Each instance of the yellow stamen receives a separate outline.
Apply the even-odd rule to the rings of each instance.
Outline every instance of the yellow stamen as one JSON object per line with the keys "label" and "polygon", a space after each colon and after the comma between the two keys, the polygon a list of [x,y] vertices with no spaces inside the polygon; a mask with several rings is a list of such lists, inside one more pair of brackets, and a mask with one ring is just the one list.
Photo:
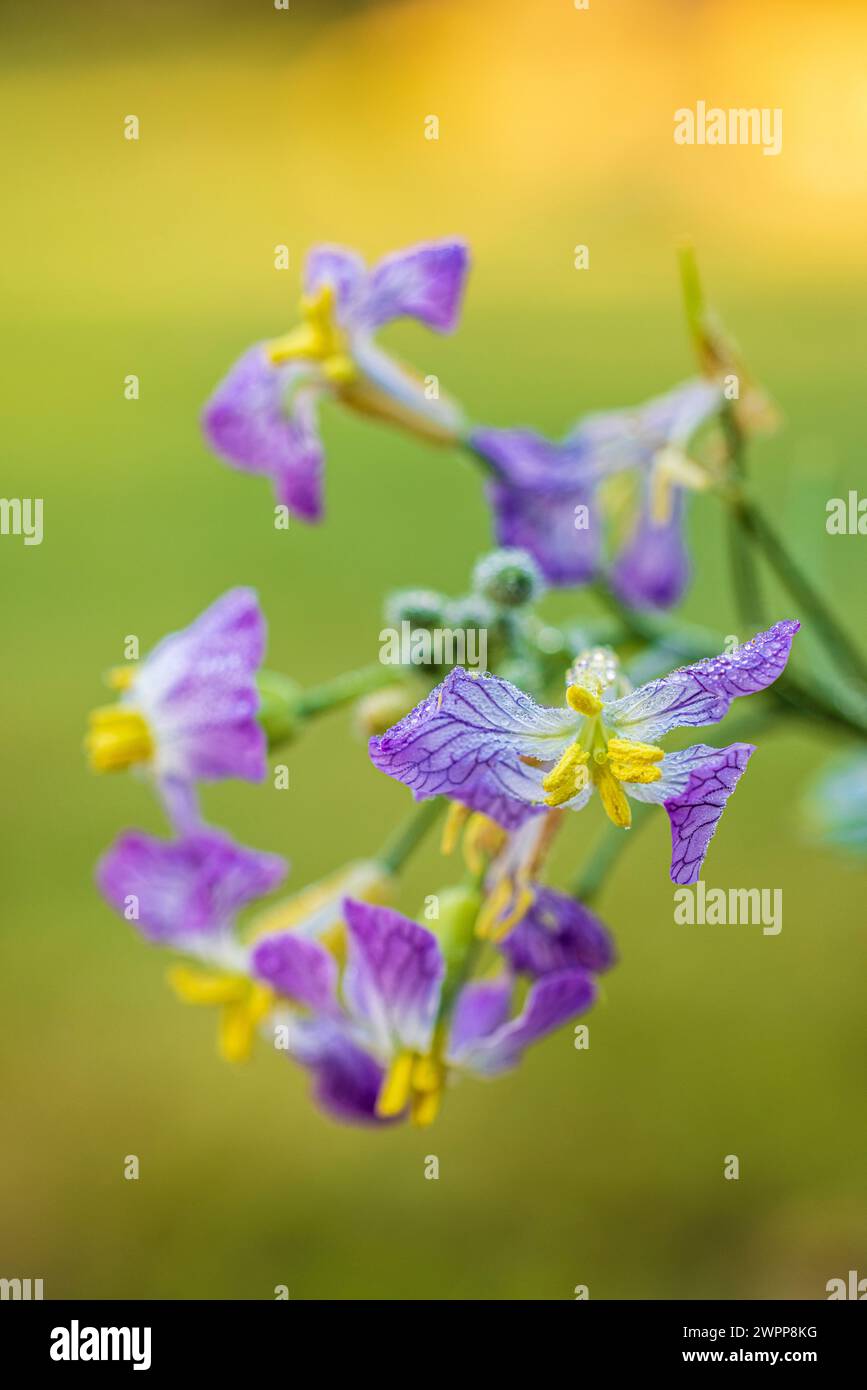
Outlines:
{"label": "yellow stamen", "polygon": [[105,680],[110,688],[119,691],[125,691],[131,686],[135,678],[137,667],[136,662],[125,665],[111,668],[106,675]]}
{"label": "yellow stamen", "polygon": [[591,718],[598,715],[602,708],[602,702],[588,690],[582,686],[570,685],[566,692],[567,703],[576,712]]}
{"label": "yellow stamen", "polygon": [[635,784],[649,784],[660,780],[662,776],[661,768],[644,765],[624,763],[612,761],[610,765],[611,772],[618,781]]}
{"label": "yellow stamen", "polygon": [[664,750],[656,746],[617,737],[613,737],[608,740],[607,748],[612,758],[621,759],[632,762],[660,762],[664,756]]}
{"label": "yellow stamen", "polygon": [[442,1037],[437,1036],[429,1054],[415,1058],[412,1069],[411,1082],[412,1094],[410,1116],[411,1123],[417,1126],[426,1126],[432,1123],[438,1113],[445,1085],[446,1069],[441,1059]]}
{"label": "yellow stamen", "polygon": [[226,972],[211,972],[179,964],[168,971],[168,980],[178,997],[185,1002],[197,1005],[218,1006],[221,1010],[218,1037],[219,1054],[228,1062],[241,1062],[249,1059],[258,1025],[273,1006],[274,994],[267,986],[250,981],[247,977]]}
{"label": "yellow stamen", "polygon": [[90,714],[90,726],[85,744],[92,770],[100,772],[122,770],[136,763],[149,761],[153,757],[154,746],[151,734],[144,717],[137,711],[121,704],[97,708]]}
{"label": "yellow stamen", "polygon": [[383,1118],[399,1115],[410,1102],[412,1075],[415,1059],[413,1053],[408,1050],[403,1050],[396,1055],[384,1080],[377,1100],[376,1113]]}
{"label": "yellow stamen", "polygon": [[484,939],[489,936],[494,923],[511,902],[514,894],[514,887],[509,877],[504,877],[498,883],[483,905],[476,920],[475,933],[477,937]]}
{"label": "yellow stamen", "polygon": [[545,802],[552,807],[557,807],[572,799],[585,784],[586,774],[583,769],[589,758],[587,751],[581,748],[577,743],[573,743],[566,750],[556,765],[543,779],[542,786],[546,793]]}
{"label": "yellow stamen", "polygon": [[410,1117],[411,1123],[417,1127],[426,1127],[433,1123],[439,1111],[442,1099],[442,1091],[438,1090],[425,1093],[414,1094],[412,1098]]}
{"label": "yellow stamen", "polygon": [[301,311],[304,322],[288,334],[270,343],[265,350],[272,364],[277,365],[296,360],[310,361],[321,364],[325,377],[335,385],[344,386],[356,381],[358,373],[349,351],[348,337],[336,321],[334,288],[329,284],[324,284],[313,296],[302,296]]}
{"label": "yellow stamen", "polygon": [[243,998],[250,981],[243,976],[220,972],[209,972],[185,965],[176,965],[167,972],[168,982],[180,999],[187,1003],[213,1006],[236,1003]]}
{"label": "yellow stamen", "polygon": [[219,1051],[224,1060],[235,1063],[244,1062],[250,1058],[258,1025],[272,1006],[273,994],[267,987],[247,982],[249,986],[246,996],[242,999],[225,1005],[222,1012],[219,1030]]}
{"label": "yellow stamen", "polygon": [[492,820],[481,813],[474,813],[469,820],[463,841],[464,860],[471,873],[479,876],[490,861],[502,850],[507,838],[506,832]]}
{"label": "yellow stamen", "polygon": [[607,763],[603,763],[595,768],[594,777],[604,809],[610,820],[620,828],[630,828],[632,818],[630,804],[618,781]]}
{"label": "yellow stamen", "polygon": [[496,943],[503,939],[509,932],[521,922],[535,901],[535,893],[528,883],[518,887],[511,912],[491,923],[488,934],[490,942]]}
{"label": "yellow stamen", "polygon": [[470,809],[458,802],[451,802],[441,836],[441,852],[445,855],[449,855],[454,851],[463,828],[471,814]]}

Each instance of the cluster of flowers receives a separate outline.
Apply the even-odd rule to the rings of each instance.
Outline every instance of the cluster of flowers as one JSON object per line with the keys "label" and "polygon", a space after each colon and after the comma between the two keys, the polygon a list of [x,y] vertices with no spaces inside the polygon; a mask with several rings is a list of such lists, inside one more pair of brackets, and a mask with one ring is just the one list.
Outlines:
{"label": "cluster of flowers", "polygon": [[[232,589],[188,627],[165,638],[145,659],[111,674],[119,699],[92,714],[87,750],[96,771],[135,769],[147,775],[163,803],[174,838],[125,832],[99,861],[98,883],[108,902],[149,940],[185,956],[169,977],[183,1000],[220,1007],[220,1050],[231,1060],[246,1058],[259,1032],[310,1072],[319,1103],[339,1118],[363,1122],[432,1121],[448,1079],[465,1071],[489,1077],[516,1065],[529,1045],[585,1011],[594,1002],[597,976],[615,961],[610,933],[584,903],[544,882],[545,859],[567,811],[583,811],[595,792],[607,818],[621,831],[631,826],[633,800],[665,807],[672,833],[671,881],[696,883],[711,837],[754,748],[743,742],[666,751],[658,743],[673,729],[718,724],[736,698],[767,689],[784,672],[798,621],[780,621],[728,654],[698,660],[633,687],[612,647],[592,643],[581,651],[567,634],[539,625],[529,614],[543,587],[582,584],[604,569],[616,596],[632,609],[671,605],[683,591],[689,569],[682,533],[685,496],[724,476],[733,410],[723,383],[733,359],[718,337],[701,337],[704,375],[635,410],[587,417],[558,445],[526,430],[469,429],[456,409],[375,345],[374,330],[403,314],[443,331],[456,323],[469,261],[462,243],[442,241],[388,257],[368,272],[355,254],[335,248],[316,249],[308,261],[301,328],[249,350],[218,388],[204,413],[204,431],[218,453],[239,468],[271,477],[279,502],[310,522],[321,518],[323,451],[313,411],[323,395],[441,443],[461,442],[483,465],[501,549],[479,564],[474,602],[499,634],[487,672],[427,670],[420,701],[379,667],[369,689],[392,682],[391,700],[368,707],[369,761],[424,802],[399,850],[351,863],[330,880],[261,907],[239,928],[239,915],[277,889],[288,872],[284,859],[243,846],[202,819],[197,785],[224,778],[265,779],[269,749],[301,730],[305,720],[365,688],[351,679],[330,701],[262,669],[266,627],[254,591]],[[440,808],[448,808],[442,844],[463,851],[464,880],[436,895],[438,912],[423,926],[388,905],[402,859]],[[611,561],[605,561],[597,512],[603,489],[615,474],[638,477],[640,500],[629,536]],[[738,401],[737,429],[748,430],[767,405],[752,386]],[[555,680],[565,691],[563,704],[542,699]]]}

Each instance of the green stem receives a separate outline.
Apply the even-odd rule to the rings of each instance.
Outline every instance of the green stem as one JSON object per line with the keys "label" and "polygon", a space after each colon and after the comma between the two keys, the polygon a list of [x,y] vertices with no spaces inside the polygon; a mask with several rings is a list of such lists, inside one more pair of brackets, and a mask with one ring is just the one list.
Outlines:
{"label": "green stem", "polygon": [[648,820],[651,807],[644,802],[632,806],[632,829],[628,832],[609,826],[598,848],[590,860],[575,877],[568,889],[569,893],[586,905],[592,903],[598,895],[608,874],[627,846],[634,842],[634,832],[640,829]]}
{"label": "green stem", "polygon": [[761,550],[781,581],[806,615],[810,617],[827,650],[848,672],[867,686],[867,661],[838,622],[825,601],[790,554],[776,532],[755,502],[737,494],[730,502],[735,509],[741,526],[752,544]]}
{"label": "green stem", "polygon": [[301,695],[297,713],[302,717],[309,717],[333,710],[353,701],[366,694],[405,679],[405,672],[398,667],[377,663],[352,672],[345,673],[307,691]]}
{"label": "green stem", "polygon": [[[739,504],[736,500],[732,505],[728,517],[729,545],[732,581],[740,621],[748,631],[758,631],[765,627],[763,604],[756,558],[746,534]],[[746,481],[746,466],[743,434],[739,427],[733,411],[731,407],[723,413],[723,427],[728,443],[730,467],[740,489]]]}
{"label": "green stem", "polygon": [[446,804],[443,798],[437,797],[421,803],[406,822],[399,828],[376,857],[378,862],[389,875],[397,875],[444,810]]}

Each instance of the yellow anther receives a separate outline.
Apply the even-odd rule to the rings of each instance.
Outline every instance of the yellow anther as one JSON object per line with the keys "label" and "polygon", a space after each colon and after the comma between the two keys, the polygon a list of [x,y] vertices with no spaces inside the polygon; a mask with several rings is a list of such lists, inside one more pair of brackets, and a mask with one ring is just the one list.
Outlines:
{"label": "yellow anther", "polygon": [[602,702],[588,690],[582,686],[570,685],[566,692],[567,703],[576,712],[591,718],[598,715],[602,708]]}
{"label": "yellow anther", "polygon": [[660,780],[662,776],[661,768],[647,765],[624,763],[612,760],[609,765],[612,773],[620,782],[636,784],[649,784]]}
{"label": "yellow anther", "polygon": [[415,1061],[414,1054],[408,1050],[402,1050],[396,1055],[382,1084],[376,1105],[376,1111],[379,1116],[385,1118],[392,1117],[402,1113],[409,1103],[411,1095],[412,1074]]}
{"label": "yellow anther", "polygon": [[476,919],[475,932],[476,936],[483,939],[488,937],[494,923],[510,904],[514,894],[514,888],[512,882],[507,876],[499,881],[494,889],[485,901]]}
{"label": "yellow anther", "polygon": [[117,691],[125,691],[131,686],[135,678],[137,667],[136,662],[112,668],[106,675],[105,679],[108,686]]}
{"label": "yellow anther", "polygon": [[610,766],[606,763],[597,768],[594,773],[594,777],[604,809],[610,820],[620,828],[630,828],[632,818],[630,804],[619,782],[611,771]]}
{"label": "yellow anther", "polygon": [[520,922],[533,905],[535,894],[529,883],[523,880],[516,881],[505,876],[500,882],[484,904],[478,916],[475,930],[478,937],[496,942],[500,940]]}
{"label": "yellow anther", "polygon": [[632,762],[660,762],[664,756],[664,750],[654,745],[632,741],[617,737],[613,737],[608,740],[608,751],[612,758]]}
{"label": "yellow anther", "polygon": [[441,838],[441,852],[445,855],[451,854],[457,845],[462,829],[469,819],[471,814],[470,809],[458,802],[452,802],[448,811]]}
{"label": "yellow anther", "polygon": [[322,365],[323,373],[334,385],[344,386],[356,380],[358,373],[350,353],[347,336],[337,323],[335,311],[336,305],[334,290],[330,284],[324,284],[311,296],[302,296],[301,311],[304,322],[289,333],[267,345],[266,352],[272,364],[277,365],[296,360],[317,362]]}
{"label": "yellow anther", "polygon": [[224,1060],[235,1063],[244,1062],[250,1058],[258,1025],[269,1011],[273,1002],[273,993],[265,986],[250,983],[244,999],[225,1005],[221,1016],[218,1039],[219,1051]]}
{"label": "yellow anther", "polygon": [[97,772],[122,770],[136,763],[149,761],[153,755],[154,745],[147,723],[139,712],[121,704],[98,708],[91,713],[89,730],[85,744],[91,766]]}
{"label": "yellow anther", "polygon": [[542,785],[546,793],[545,802],[552,807],[557,807],[572,799],[586,784],[586,774],[583,770],[589,758],[588,752],[574,742],[569,746],[553,769],[543,778]]}
{"label": "yellow anther", "polygon": [[410,1114],[411,1123],[417,1127],[426,1127],[433,1123],[439,1111],[442,1098],[442,1090],[414,1094],[412,1100]]}
{"label": "yellow anther", "polygon": [[463,851],[465,863],[473,875],[480,875],[491,860],[502,850],[507,838],[506,832],[495,822],[481,813],[474,813],[469,820],[463,840]]}
{"label": "yellow anther", "polygon": [[221,1008],[218,1042],[220,1054],[228,1062],[246,1061],[251,1053],[257,1027],[273,1005],[273,992],[266,986],[250,981],[247,977],[229,973],[205,971],[181,965],[172,968],[168,973],[168,980],[175,992],[184,1002]]}

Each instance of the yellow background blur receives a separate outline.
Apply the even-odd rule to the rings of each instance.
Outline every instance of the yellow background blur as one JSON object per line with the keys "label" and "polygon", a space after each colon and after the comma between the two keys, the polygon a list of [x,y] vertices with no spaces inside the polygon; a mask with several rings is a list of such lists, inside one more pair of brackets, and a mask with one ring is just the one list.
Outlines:
{"label": "yellow background blur", "polygon": [[[802,837],[796,802],[835,742],[815,728],[764,739],[710,850],[706,882],[784,888],[784,930],[673,926],[666,818],[659,813],[599,900],[622,954],[591,1021],[591,1051],[576,1053],[566,1029],[503,1081],[456,1087],[435,1130],[378,1134],[339,1128],[312,1109],[303,1073],[263,1049],[247,1069],[230,1071],[215,1056],[212,1017],[176,1004],[163,982],[166,961],[109,912],[92,887],[92,863],[123,826],[165,829],[142,783],[89,776],[79,746],[86,716],[130,632],[147,648],[236,582],[257,586],[270,624],[269,664],[309,684],[375,658],[383,592],[410,583],[459,592],[491,533],[478,479],[460,458],[325,409],[328,517],[323,527],[274,532],[268,485],[225,469],[202,445],[197,413],[212,387],[246,344],[291,326],[305,249],[318,239],[346,242],[372,257],[420,239],[459,233],[471,242],[474,265],[460,331],[446,341],[402,324],[383,338],[459,397],[475,420],[562,432],[582,411],[640,401],[692,372],[675,278],[674,244],[692,235],[711,295],[786,416],[785,430],[753,451],[756,490],[863,640],[864,539],[826,536],[824,500],[865,483],[863,413],[867,92],[863,77],[867,14],[860,4],[591,1],[586,13],[565,0],[352,4],[103,3],[67,8],[4,3],[3,415],[3,495],[45,498],[45,543],[0,537],[3,628],[3,908],[0,1276],[44,1277],[46,1297],[270,1297],[279,1283],[295,1298],[568,1298],[580,1282],[596,1297],[823,1297],[826,1280],[866,1266],[862,874]],[[405,792],[372,770],[346,716],[335,716],[289,753],[292,791],[229,784],[208,791],[207,814],[247,843],[287,854],[295,887],[377,847],[408,806]],[[702,99],[719,106],[782,107],[784,149],[675,147],[672,112]],[[721,514],[711,499],[693,507],[692,536],[702,564],[686,614],[736,634]],[[398,905],[411,913],[455,871],[431,850],[414,862]],[[603,830],[592,811],[574,825],[558,865],[563,882]],[[723,1181],[723,1157],[740,1155],[741,1181]],[[290,272],[274,271],[274,244],[290,246]],[[590,272],[572,268],[577,243],[590,246]],[[123,1181],[123,1156],[135,1153],[142,1179]],[[440,1181],[423,1180],[425,1154],[440,1157]],[[123,399],[126,374],[140,375],[141,400]],[[123,139],[125,115],[140,117],[140,141]],[[583,595],[551,611],[594,612]],[[423,139],[429,114],[440,117],[440,140]],[[797,616],[777,594],[774,617]]]}

